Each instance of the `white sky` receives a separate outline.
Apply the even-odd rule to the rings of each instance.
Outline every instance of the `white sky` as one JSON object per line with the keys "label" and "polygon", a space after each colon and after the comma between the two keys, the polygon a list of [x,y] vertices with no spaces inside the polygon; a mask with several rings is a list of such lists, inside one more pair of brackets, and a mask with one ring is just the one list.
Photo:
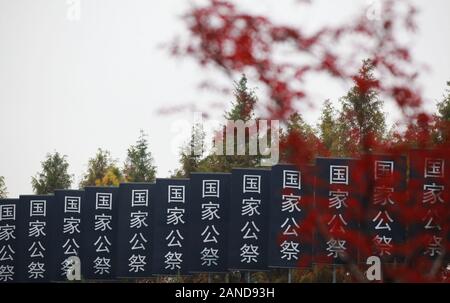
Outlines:
{"label": "white sky", "polygon": [[[183,36],[186,32],[179,17],[188,7],[189,1],[179,0],[152,1],[144,0],[81,0],[81,19],[75,22],[68,20],[66,0],[0,0],[0,175],[5,176],[11,198],[32,192],[30,180],[40,169],[40,163],[48,152],[58,151],[67,156],[77,185],[89,159],[99,147],[110,150],[113,156],[123,163],[127,148],[136,141],[140,129],[144,129],[148,134],[159,177],[167,177],[178,165],[178,157],[172,150],[180,136],[174,132],[174,121],[192,118],[188,112],[172,115],[157,115],[160,108],[190,103],[220,118],[224,109],[211,107],[209,102],[229,103],[232,97],[198,90],[198,84],[207,77],[225,83],[224,78],[215,72],[202,70],[191,60],[175,60],[160,46],[179,34]],[[419,32],[413,42],[416,58],[430,67],[430,72],[422,75],[420,80],[430,109],[443,94],[446,81],[450,79],[450,19],[448,15],[450,4],[448,0],[415,1],[421,12],[419,16]],[[298,12],[292,4],[297,0],[239,0],[239,6],[269,15],[276,21],[295,20],[311,25],[343,21],[365,4],[367,0],[315,0],[314,8],[304,15]],[[339,98],[347,88],[337,84],[315,81],[308,88],[318,100]],[[314,124],[318,113],[313,111],[305,117]]]}

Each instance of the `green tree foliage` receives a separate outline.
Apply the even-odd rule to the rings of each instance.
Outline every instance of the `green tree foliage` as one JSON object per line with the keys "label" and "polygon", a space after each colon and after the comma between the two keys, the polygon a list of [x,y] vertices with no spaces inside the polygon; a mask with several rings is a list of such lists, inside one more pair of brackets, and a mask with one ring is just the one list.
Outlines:
{"label": "green tree foliage", "polygon": [[446,94],[443,96],[443,100],[437,104],[437,109],[438,111],[435,117],[436,123],[436,128],[434,136],[435,138],[435,142],[439,144],[446,144],[446,145],[450,144],[450,80],[447,84]]}
{"label": "green tree foliage", "polygon": [[73,176],[68,173],[69,164],[68,164],[66,155],[62,155],[57,152],[51,154],[47,154],[46,159],[41,163],[42,171],[32,178],[32,188],[36,194],[48,194],[53,193],[57,189],[67,189],[71,187],[72,181]]}
{"label": "green tree foliage", "polygon": [[8,192],[7,193],[7,188],[5,182],[5,178],[2,176],[0,176],[0,199],[2,199],[7,198]]}
{"label": "green tree foliage", "polygon": [[156,168],[153,164],[153,158],[149,148],[147,136],[142,129],[140,135],[135,145],[130,146],[127,152],[127,158],[125,162],[123,172],[126,182],[152,182],[155,180],[156,172]]}
{"label": "green tree foliage", "polygon": [[365,60],[359,72],[359,75],[354,79],[355,84],[353,88],[343,97],[340,100],[342,107],[338,120],[339,138],[339,154],[342,156],[352,155],[367,151],[370,143],[371,147],[376,142],[382,142],[385,136],[386,128],[385,116],[382,110],[383,102],[379,98],[377,88],[377,82],[373,74],[374,67],[370,60]]}
{"label": "green tree foliage", "polygon": [[191,133],[191,137],[189,141],[181,148],[180,157],[180,161],[181,167],[175,173],[174,177],[179,178],[185,178],[189,177],[190,173],[199,171],[201,163],[203,159],[205,151],[205,133],[202,124],[195,124],[192,128]]}
{"label": "green tree foliage", "polygon": [[336,111],[332,104],[330,100],[326,100],[324,103],[318,127],[320,136],[320,140],[322,143],[325,150],[328,151],[328,154],[321,154],[321,156],[336,155],[339,143],[338,138],[338,126],[336,118]]}
{"label": "green tree foliage", "polygon": [[[258,100],[254,91],[254,90],[248,88],[248,81],[245,75],[242,75],[240,81],[234,84],[234,99],[231,110],[225,113],[224,117],[227,121],[232,122],[241,121],[245,123],[255,119],[255,107]],[[229,172],[234,168],[250,168],[258,166],[261,158],[260,154],[254,155],[249,155],[249,148],[250,136],[257,136],[257,133],[250,133],[248,128],[245,131],[245,155],[237,155],[238,143],[236,139],[237,134],[237,130],[234,128],[234,140],[233,144],[235,153],[232,155],[212,155],[205,160],[205,165],[215,165],[216,168],[224,172]],[[227,145],[226,138],[226,131],[223,134],[223,139],[224,154]]]}
{"label": "green tree foliage", "polygon": [[117,166],[115,161],[111,158],[110,152],[99,148],[95,156],[88,161],[88,168],[80,184],[80,188],[88,186],[117,186],[124,179],[120,170]]}

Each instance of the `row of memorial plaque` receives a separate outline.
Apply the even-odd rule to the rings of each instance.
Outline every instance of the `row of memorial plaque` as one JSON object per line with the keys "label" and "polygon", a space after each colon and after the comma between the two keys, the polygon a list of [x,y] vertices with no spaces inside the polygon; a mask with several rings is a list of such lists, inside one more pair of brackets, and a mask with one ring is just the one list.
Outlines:
{"label": "row of memorial plaque", "polygon": [[[52,195],[41,196],[33,195],[12,199],[0,200],[0,281],[46,282],[66,280],[67,258],[74,255],[80,257],[82,278],[107,280],[123,277],[147,277],[153,275],[183,275],[196,272],[217,273],[233,270],[262,271],[272,268],[286,268],[307,267],[314,263],[342,263],[342,253],[359,260],[374,254],[382,257],[385,262],[401,262],[410,251],[404,252],[406,238],[419,235],[424,241],[419,254],[426,258],[433,259],[441,255],[448,236],[442,234],[444,224],[450,220],[448,212],[449,165],[445,165],[447,154],[436,151],[415,151],[410,154],[409,187],[407,183],[407,158],[403,156],[368,156],[362,160],[318,158],[315,166],[276,165],[271,170],[255,169],[235,169],[230,173],[193,173],[190,179],[157,179],[156,184],[138,183],[125,183],[117,187],[88,187],[83,190],[58,190]],[[420,216],[414,225],[407,224],[408,205]]]}

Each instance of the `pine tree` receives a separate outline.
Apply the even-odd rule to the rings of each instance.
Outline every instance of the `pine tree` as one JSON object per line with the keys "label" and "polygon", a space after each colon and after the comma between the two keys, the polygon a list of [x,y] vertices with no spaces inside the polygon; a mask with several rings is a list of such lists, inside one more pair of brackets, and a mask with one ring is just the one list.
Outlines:
{"label": "pine tree", "polygon": [[156,173],[156,168],[153,164],[153,158],[148,145],[147,136],[142,129],[140,135],[135,145],[130,146],[127,153],[127,158],[125,162],[124,167],[123,173],[127,182],[154,182]]}
{"label": "pine tree", "polygon": [[175,172],[174,177],[179,178],[185,178],[189,177],[190,173],[194,172],[198,172],[200,168],[200,164],[205,152],[205,146],[204,142],[205,138],[205,133],[202,125],[197,123],[192,127],[190,140],[182,148],[180,154],[180,160],[181,168]]}
{"label": "pine tree", "polygon": [[7,193],[7,188],[5,182],[5,178],[2,176],[0,176],[0,199],[2,199],[7,198],[8,192]]}
{"label": "pine tree", "polygon": [[450,80],[447,84],[446,95],[443,96],[443,100],[437,104],[438,113],[435,117],[436,122],[435,131],[434,138],[435,136],[435,142],[439,144],[443,144],[448,145],[450,144]]}
{"label": "pine tree", "polygon": [[320,134],[320,139],[324,147],[328,154],[322,154],[322,156],[335,155],[337,154],[338,138],[337,124],[336,117],[336,112],[330,100],[326,100],[324,103],[320,120],[318,127]]}
{"label": "pine tree", "polygon": [[41,163],[42,167],[42,172],[38,173],[36,177],[32,177],[32,185],[33,189],[36,194],[48,194],[53,193],[57,189],[67,189],[71,187],[72,181],[73,176],[68,173],[69,164],[68,164],[66,155],[61,155],[57,152],[51,154],[47,154],[46,159]]}
{"label": "pine tree", "polygon": [[382,111],[383,103],[379,98],[377,90],[378,83],[373,74],[374,66],[370,60],[365,60],[359,72],[358,76],[354,78],[355,85],[344,97],[340,99],[342,107],[338,121],[339,137],[339,152],[341,156],[353,155],[371,150],[376,143],[381,141],[385,138],[386,127],[385,116]]}

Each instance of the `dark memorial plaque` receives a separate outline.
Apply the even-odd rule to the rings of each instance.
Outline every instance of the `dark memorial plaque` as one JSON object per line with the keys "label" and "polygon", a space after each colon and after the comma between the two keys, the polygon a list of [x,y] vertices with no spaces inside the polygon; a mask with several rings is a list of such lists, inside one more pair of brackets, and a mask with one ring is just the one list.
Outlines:
{"label": "dark memorial plaque", "polygon": [[364,205],[364,216],[361,225],[361,232],[363,235],[366,243],[359,251],[360,262],[365,263],[369,256],[379,256],[384,263],[391,263],[402,262],[404,259],[404,253],[402,249],[405,243],[407,222],[406,213],[407,202],[406,179],[407,161],[406,156],[396,155],[364,155],[361,162],[362,167],[366,172],[365,176]]}
{"label": "dark memorial plaque", "polygon": [[4,283],[17,282],[17,252],[18,248],[17,231],[18,216],[17,215],[17,208],[20,201],[17,199],[0,199],[0,283]]}
{"label": "dark memorial plaque", "polygon": [[189,214],[187,213],[190,196],[189,179],[157,179],[155,189],[154,212],[154,246],[152,262],[152,268],[155,275],[186,275],[188,272],[188,255],[187,245],[189,236],[188,231]]}
{"label": "dark memorial plaque", "polygon": [[[414,214],[408,237],[411,243],[420,243],[420,245],[415,245],[410,247],[410,255],[415,255],[416,259],[417,267],[425,270],[429,270],[436,259],[441,257],[446,250],[447,254],[444,257],[448,260],[449,256],[450,242],[449,219],[450,209],[450,149],[437,149],[435,150],[414,150],[410,152],[410,176],[409,189],[411,200],[411,208]],[[444,245],[448,246],[444,251]]]}
{"label": "dark memorial plaque", "polygon": [[155,196],[154,195],[155,184],[145,183],[122,183],[119,188],[118,223],[118,244],[117,249],[118,267],[117,276],[130,278],[149,277],[152,275],[151,263],[153,244],[153,226],[154,218],[153,213]]}
{"label": "dark memorial plaque", "polygon": [[20,219],[18,222],[18,262],[20,265],[18,268],[18,277],[20,282],[49,282],[51,273],[54,272],[52,259],[52,253],[54,245],[51,240],[52,233],[54,228],[52,224],[51,211],[55,206],[55,200],[54,196],[46,195],[25,195],[20,197],[20,203],[18,206],[18,216]]}
{"label": "dark memorial plaque", "polygon": [[259,169],[232,169],[231,191],[229,229],[229,241],[228,248],[229,268],[233,270],[262,271],[268,269],[268,217],[270,198],[270,171]]}
{"label": "dark memorial plaque", "polygon": [[313,233],[313,229],[315,222],[311,215],[311,211],[314,205],[314,168],[310,166],[281,165],[277,165],[272,168],[271,177],[271,198],[269,210],[269,267],[282,268],[292,268],[307,267],[311,266]]}
{"label": "dark memorial plaque", "polygon": [[115,279],[116,275],[116,265],[117,241],[118,187],[85,187],[85,194],[84,207],[82,215],[82,233],[83,237],[81,254],[83,258],[81,261],[82,275],[84,279],[91,279],[108,280]]}
{"label": "dark memorial plaque", "polygon": [[67,281],[67,271],[73,265],[66,260],[72,256],[80,258],[82,264],[84,259],[81,254],[82,236],[82,214],[85,208],[84,191],[80,190],[56,190],[54,208],[49,210],[52,214],[54,230],[52,240],[54,253],[52,258],[54,271],[51,279],[55,281]]}
{"label": "dark memorial plaque", "polygon": [[319,223],[314,242],[314,262],[326,264],[341,264],[345,262],[340,256],[345,255],[353,260],[357,259],[359,227],[359,222],[362,215],[361,194],[363,190],[362,175],[366,173],[359,168],[360,162],[354,159],[345,159],[317,158],[316,163],[316,188],[315,186],[316,207]]}
{"label": "dark memorial plaque", "polygon": [[193,173],[190,177],[191,196],[190,203],[188,206],[190,231],[189,252],[188,256],[189,260],[189,272],[219,273],[227,271],[227,237],[228,209],[230,201],[230,188],[231,174],[213,173]]}

